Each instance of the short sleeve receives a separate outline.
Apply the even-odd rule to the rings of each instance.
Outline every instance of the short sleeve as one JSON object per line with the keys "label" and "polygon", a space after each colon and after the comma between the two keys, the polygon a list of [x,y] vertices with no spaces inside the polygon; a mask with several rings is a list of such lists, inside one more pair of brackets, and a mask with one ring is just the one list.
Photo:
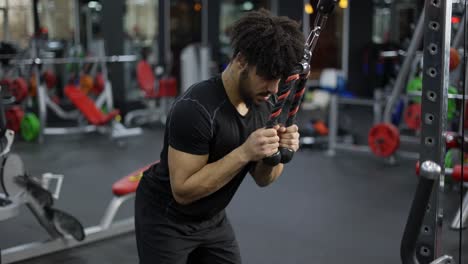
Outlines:
{"label": "short sleeve", "polygon": [[204,155],[209,153],[209,145],[212,135],[210,114],[204,107],[195,100],[188,99],[184,99],[175,103],[170,114],[168,125],[168,142],[171,147],[180,151],[196,155]]}

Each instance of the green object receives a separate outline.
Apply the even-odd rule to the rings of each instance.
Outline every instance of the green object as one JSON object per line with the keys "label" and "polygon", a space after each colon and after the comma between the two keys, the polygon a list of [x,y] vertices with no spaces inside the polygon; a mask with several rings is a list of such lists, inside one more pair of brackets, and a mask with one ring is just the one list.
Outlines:
{"label": "green object", "polygon": [[[407,93],[420,92],[422,91],[422,78],[420,77],[415,77],[414,79],[410,80],[407,86]],[[414,96],[410,98],[415,102],[420,103],[421,101],[421,97],[419,96]]]}
{"label": "green object", "polygon": [[[447,110],[447,119],[450,121],[452,121],[455,116],[456,112],[456,100],[452,98],[453,99],[448,99]],[[457,90],[455,87],[451,86],[448,88],[448,92],[449,96],[451,94],[456,95],[458,91]]]}
{"label": "green object", "polygon": [[454,148],[447,150],[446,154],[445,155],[445,160],[444,160],[446,169],[447,168],[452,168],[456,165],[462,164],[461,163],[461,153],[460,149]]}
{"label": "green object", "polygon": [[454,165],[453,152],[452,150],[448,150],[445,156],[445,168],[453,168]]}
{"label": "green object", "polygon": [[304,98],[304,102],[312,102],[314,98],[314,96],[313,92],[309,91],[308,90],[305,94]]}
{"label": "green object", "polygon": [[30,142],[36,140],[40,133],[40,122],[37,116],[33,113],[27,113],[23,118],[21,122],[21,125],[20,132],[24,140]]}

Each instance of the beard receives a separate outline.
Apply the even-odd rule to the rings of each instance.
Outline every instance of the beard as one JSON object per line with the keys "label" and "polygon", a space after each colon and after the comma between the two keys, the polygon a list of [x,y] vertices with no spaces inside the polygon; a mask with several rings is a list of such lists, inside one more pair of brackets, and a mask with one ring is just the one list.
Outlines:
{"label": "beard", "polygon": [[252,89],[250,86],[249,77],[249,73],[247,69],[245,69],[240,73],[239,82],[239,93],[241,98],[245,103],[248,107],[252,106],[254,102],[254,96],[252,93]]}

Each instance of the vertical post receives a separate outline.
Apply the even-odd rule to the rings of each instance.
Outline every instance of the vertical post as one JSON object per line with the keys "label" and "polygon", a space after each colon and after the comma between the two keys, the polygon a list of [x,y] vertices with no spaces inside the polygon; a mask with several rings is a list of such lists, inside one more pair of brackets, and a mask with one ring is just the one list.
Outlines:
{"label": "vertical post", "polygon": [[332,93],[331,96],[330,103],[329,124],[328,145],[327,155],[332,156],[334,156],[336,147],[338,130],[338,121],[339,101],[338,94],[336,93]]}
{"label": "vertical post", "polygon": [[207,29],[208,29],[207,35],[208,41],[211,51],[211,57],[213,61],[217,62],[218,65],[220,65],[220,39],[219,41],[220,30],[219,21],[220,19],[221,1],[216,0],[207,2],[209,2],[208,8],[209,20]]}
{"label": "vertical post", "polygon": [[374,11],[373,6],[373,1],[367,1],[358,0],[349,2],[349,24],[348,22],[350,36],[354,36],[348,42],[349,54],[348,59],[348,70],[347,87],[358,96],[366,96],[371,97],[373,94],[374,87],[371,87],[366,81],[366,77],[363,70],[363,50],[372,40],[372,32],[373,16],[371,15]]}
{"label": "vertical post", "polygon": [[[44,128],[47,120],[46,119],[46,100],[45,95],[40,82],[39,71],[39,65],[35,63],[32,65],[33,73],[35,76],[37,88],[37,92],[38,108],[40,124],[41,124],[40,129],[38,140],[39,144],[44,142]],[[34,35],[32,39],[31,46],[31,55],[33,59],[37,59],[39,55],[39,44],[38,40],[40,32],[40,25],[38,5],[38,0],[33,0],[33,18]],[[41,61],[37,60],[35,62],[39,63]]]}
{"label": "vertical post", "polygon": [[[342,52],[341,65],[343,76],[345,80],[348,80],[349,58],[349,37],[350,23],[349,25],[350,19],[349,20],[350,15],[350,11],[349,7],[344,9],[343,14],[342,38]],[[348,0],[351,1],[353,0]]]}
{"label": "vertical post", "polygon": [[305,7],[308,4],[310,4],[310,0],[303,0],[303,5],[302,9],[303,17],[302,22],[303,20],[302,26],[303,34],[306,38],[307,37],[310,31],[310,14],[307,13]]}
{"label": "vertical post", "polygon": [[33,0],[33,13],[34,29],[34,33],[36,37],[39,34],[40,30],[40,22],[39,18],[38,1],[40,0]]}
{"label": "vertical post", "polygon": [[443,135],[446,125],[447,107],[447,93],[449,81],[449,59],[452,1],[440,0],[426,0],[424,15],[424,44],[423,87],[421,100],[422,104],[421,120],[422,118],[420,154],[421,174],[418,185],[404,233],[401,245],[401,255],[403,263],[430,263],[441,255],[442,207],[442,196],[444,177],[444,163],[445,145]]}
{"label": "vertical post", "polygon": [[201,14],[202,18],[201,25],[201,34],[202,32],[201,38],[201,42],[203,46],[208,46],[209,44],[208,37],[209,25],[208,27],[209,19],[208,0],[202,0],[202,5]]}
{"label": "vertical post", "polygon": [[5,0],[4,13],[4,22],[3,29],[4,37],[4,41],[8,41],[10,40],[9,23],[9,0]]}
{"label": "vertical post", "polygon": [[[447,98],[449,82],[449,68],[451,28],[452,1],[438,0],[428,0],[425,5],[427,13],[425,19],[424,52],[423,80],[422,103],[422,116],[421,149],[420,158],[421,162],[428,160],[434,161],[440,165],[443,171],[444,166],[445,142],[442,133],[446,131],[447,103]],[[440,234],[442,227],[442,210],[441,205],[443,189],[443,175],[441,175],[441,181],[435,180],[430,205],[433,209],[427,211],[425,219],[423,223],[423,229],[428,227],[433,229],[433,235],[421,234],[420,249],[424,244],[432,242],[433,248],[429,249],[433,251],[431,260],[440,256]]]}
{"label": "vertical post", "polygon": [[171,63],[170,58],[171,60],[170,37],[170,0],[159,0],[158,17],[159,17],[158,30],[158,60],[160,64],[164,69],[165,74],[168,74],[170,70],[169,68]]}
{"label": "vertical post", "polygon": [[[39,66],[38,64],[33,64],[32,66],[33,68],[33,72],[36,84],[38,105],[39,119],[41,125],[40,128],[40,132],[38,137],[38,141],[40,144],[44,143],[44,137],[45,127],[47,123],[47,102],[46,104],[47,97],[46,92],[44,86],[41,84],[40,79],[40,75]],[[33,58],[37,58],[38,54],[37,55],[35,46],[39,44],[37,42],[34,38],[32,42],[32,48],[33,46],[32,52]]]}
{"label": "vertical post", "polygon": [[374,124],[378,124],[383,121],[382,120],[383,99],[385,98],[384,92],[380,89],[376,89],[374,92],[374,103],[373,107],[374,117]]}
{"label": "vertical post", "polygon": [[[102,34],[105,46],[105,51],[101,55],[111,56],[114,55],[122,55],[124,52],[124,43],[129,40],[125,37],[124,27],[124,23],[123,19],[125,14],[125,0],[101,0],[102,6]],[[124,71],[124,63],[109,63],[107,66],[108,74],[107,76],[112,88],[113,101],[116,108],[120,109],[123,114],[127,111],[127,91],[125,86]]]}
{"label": "vertical post", "polygon": [[80,52],[81,50],[80,31],[80,2],[79,0],[75,0],[74,3],[74,17],[75,21],[74,26],[75,26],[74,31],[74,41],[75,47],[77,47]]}
{"label": "vertical post", "polygon": [[85,30],[86,36],[86,48],[89,49],[90,49],[93,42],[92,21],[92,16],[91,11],[89,7],[86,6],[82,9],[84,10],[85,18],[86,32]]}

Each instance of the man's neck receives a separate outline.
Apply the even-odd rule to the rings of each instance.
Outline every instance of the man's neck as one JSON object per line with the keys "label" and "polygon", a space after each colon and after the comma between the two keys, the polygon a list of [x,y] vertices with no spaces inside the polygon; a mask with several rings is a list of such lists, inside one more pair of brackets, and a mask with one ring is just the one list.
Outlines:
{"label": "man's neck", "polygon": [[240,96],[239,89],[239,74],[237,74],[230,63],[227,68],[223,71],[221,76],[224,88],[229,99],[232,104],[238,111],[242,115],[246,114],[248,110],[247,106]]}

